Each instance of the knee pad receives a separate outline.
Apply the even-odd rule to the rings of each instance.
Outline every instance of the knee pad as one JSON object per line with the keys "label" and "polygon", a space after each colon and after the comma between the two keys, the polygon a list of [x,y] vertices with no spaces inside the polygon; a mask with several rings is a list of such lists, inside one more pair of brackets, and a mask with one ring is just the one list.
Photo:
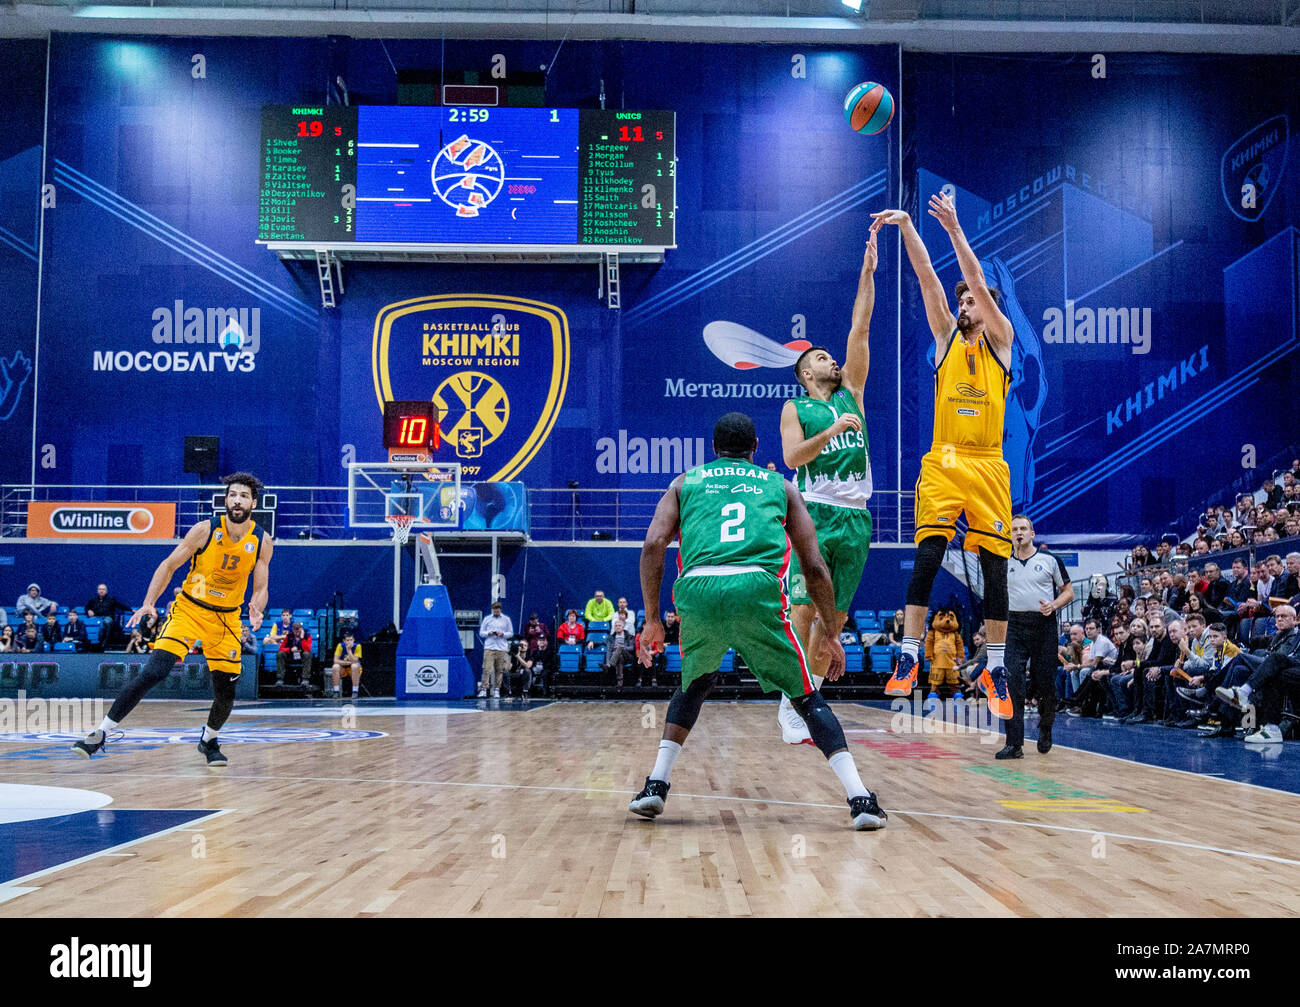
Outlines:
{"label": "knee pad", "polygon": [[175,655],[165,651],[154,649],[141,671],[140,680],[150,688],[164,681],[170,674],[178,659]]}
{"label": "knee pad", "polygon": [[214,697],[208,720],[208,726],[214,731],[219,730],[224,724],[232,711],[235,698],[237,680],[238,676],[219,671],[211,672]]}
{"label": "knee pad", "polygon": [[979,559],[984,581],[984,599],[985,619],[995,621],[1007,621],[1008,614],[1007,560],[980,546]]}
{"label": "knee pad", "polygon": [[699,677],[693,681],[687,690],[678,689],[670,701],[666,718],[666,722],[682,728],[687,731],[693,729],[705,700],[715,684],[717,672]]}
{"label": "knee pad", "polygon": [[908,587],[906,603],[911,606],[928,607],[930,594],[934,579],[942,565],[943,556],[947,546],[947,541],[943,536],[935,535],[924,538],[917,548],[913,573]]}
{"label": "knee pad", "polygon": [[803,696],[791,699],[791,703],[806,723],[814,743],[827,758],[839,751],[847,748],[847,743],[841,726],[819,691],[814,691]]}

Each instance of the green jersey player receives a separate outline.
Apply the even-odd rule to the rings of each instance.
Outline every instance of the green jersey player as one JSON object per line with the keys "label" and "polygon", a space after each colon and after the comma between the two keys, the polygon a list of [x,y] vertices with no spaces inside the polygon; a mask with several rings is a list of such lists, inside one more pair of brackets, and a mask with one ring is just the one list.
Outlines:
{"label": "green jersey player", "polygon": [[[806,574],[792,564],[790,582],[794,624],[812,659],[814,684],[819,687],[824,676],[834,681],[840,673],[830,671],[820,658],[820,641],[827,637],[838,640],[863,573],[871,541],[872,521],[866,505],[873,491],[862,393],[869,370],[869,327],[875,300],[874,273],[877,263],[877,225],[873,225],[864,253],[842,370],[826,347],[813,347],[803,352],[795,365],[795,374],[808,393],[784,404],[780,422],[783,455],[786,464],[797,472],[795,480],[816,528],[820,553],[829,568],[834,587],[835,609],[833,620],[817,619],[804,584]],[[783,739],[790,744],[813,743],[807,726],[785,699],[777,712]]]}
{"label": "green jersey player", "polygon": [[[680,620],[682,681],[670,702],[654,768],[630,806],[632,812],[652,819],[663,812],[673,765],[715,681],[720,660],[733,647],[766,691],[777,690],[790,699],[845,789],[855,829],[864,830],[884,828],[887,816],[862,783],[837,719],[814,686],[805,653],[790,622],[784,581],[792,545],[800,560],[806,588],[819,615],[830,623],[836,610],[830,575],[818,551],[815,531],[799,493],[778,474],[752,463],[757,441],[752,420],[742,413],[727,413],[715,425],[712,442],[718,459],[690,470],[674,480],[658,504],[641,554],[640,573],[646,616],[641,635],[640,661],[649,667],[653,648],[664,640],[659,605],[665,551],[680,530],[679,573],[672,595]],[[836,636],[825,636],[819,643],[822,667],[843,672],[844,654]]]}

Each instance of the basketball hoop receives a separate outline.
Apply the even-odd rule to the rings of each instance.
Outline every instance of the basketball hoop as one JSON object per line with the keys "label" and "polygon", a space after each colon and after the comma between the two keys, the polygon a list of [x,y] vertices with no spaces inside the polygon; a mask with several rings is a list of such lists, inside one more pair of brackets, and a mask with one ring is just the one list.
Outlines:
{"label": "basketball hoop", "polygon": [[391,526],[394,543],[400,546],[405,544],[409,539],[416,515],[410,514],[390,514],[385,516],[384,520]]}

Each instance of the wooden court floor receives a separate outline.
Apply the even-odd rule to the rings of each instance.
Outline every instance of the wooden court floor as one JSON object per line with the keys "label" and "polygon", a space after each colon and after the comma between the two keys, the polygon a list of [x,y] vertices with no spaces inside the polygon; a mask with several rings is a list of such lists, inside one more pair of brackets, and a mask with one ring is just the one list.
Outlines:
{"label": "wooden court floor", "polygon": [[[815,748],[782,745],[772,703],[708,703],[675,769],[665,816],[651,823],[629,814],[625,806],[651,767],[666,705],[558,703],[517,711],[471,710],[341,718],[338,709],[238,711],[228,727],[275,731],[348,726],[384,737],[287,743],[223,743],[231,765],[222,775],[207,770],[192,744],[168,744],[93,760],[0,761],[0,783],[76,788],[107,794],[111,809],[203,809],[221,814],[23,882],[28,891],[0,903],[0,917],[79,916],[90,906],[110,916],[859,916],[1267,916],[1300,914],[1300,796],[1060,748],[1040,757],[1029,743],[1025,760],[999,764],[980,734],[910,733],[920,724],[882,709],[835,703],[861,772],[891,816],[883,833],[854,833],[838,783]],[[143,703],[128,728],[195,729],[205,717],[197,703]]]}

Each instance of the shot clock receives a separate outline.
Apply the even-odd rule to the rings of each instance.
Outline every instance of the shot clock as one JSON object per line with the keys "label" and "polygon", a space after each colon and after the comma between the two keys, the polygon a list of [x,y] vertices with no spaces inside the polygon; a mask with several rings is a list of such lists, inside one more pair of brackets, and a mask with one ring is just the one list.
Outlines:
{"label": "shot clock", "polygon": [[418,400],[386,401],[384,408],[383,435],[385,448],[391,462],[404,461],[430,461],[440,446],[440,434],[438,409],[432,402]]}

